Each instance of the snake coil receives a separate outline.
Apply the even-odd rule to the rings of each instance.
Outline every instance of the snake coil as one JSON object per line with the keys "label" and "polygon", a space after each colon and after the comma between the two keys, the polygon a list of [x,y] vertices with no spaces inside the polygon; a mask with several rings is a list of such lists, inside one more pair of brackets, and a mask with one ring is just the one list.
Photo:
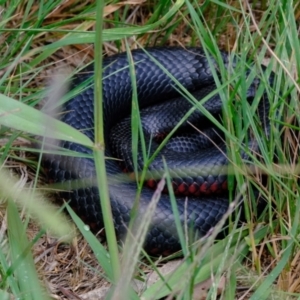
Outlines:
{"label": "snake coil", "polygon": [[[180,91],[190,91],[199,101],[216,88],[211,66],[202,48],[151,48],[146,51],[140,50],[132,50],[138,98],[141,114],[150,115],[150,124],[161,122],[168,113],[171,119],[176,115],[176,124],[192,106],[185,98],[179,102]],[[184,142],[177,136],[169,154],[167,152],[168,145],[162,150],[168,166],[172,169],[181,171],[172,175],[178,182],[174,184],[175,194],[184,194],[176,196],[181,222],[193,227],[198,236],[203,236],[218,223],[228,208],[229,204],[226,188],[227,176],[225,172],[228,162],[225,143],[220,139],[217,147],[208,141],[209,147],[204,146],[203,150],[189,151],[198,141],[190,143],[195,137],[191,132]],[[122,53],[104,59],[103,82],[105,153],[107,158],[115,157],[117,153],[131,161],[132,157],[130,124],[121,121],[131,113],[132,97],[132,86],[127,53]],[[55,155],[44,156],[44,165],[50,180],[54,182],[64,182],[70,189],[62,194],[93,229],[98,230],[103,227],[102,213],[100,208],[98,187],[92,184],[83,185],[75,182],[96,178],[94,161],[85,154],[91,154],[91,150],[74,143],[62,141],[60,147],[84,154],[86,157]],[[169,196],[162,194],[155,211],[145,242],[145,250],[152,254],[166,254],[179,250],[180,246]],[[137,187],[136,182],[121,182],[114,180],[121,172],[123,168],[117,160],[107,159],[106,166],[109,182],[109,193],[116,232],[119,237],[124,236],[130,217],[130,213],[136,194]],[[94,98],[94,88],[90,86],[65,104],[63,108],[62,121],[83,132],[93,140],[94,136],[93,106]],[[140,197],[138,212],[138,219],[142,219],[153,196],[153,191],[145,186]],[[202,106],[213,115],[220,115],[222,102],[217,94]],[[157,170],[163,171],[162,156],[158,155],[150,166],[150,172],[155,175]],[[92,71],[77,76],[72,83],[73,88],[94,75]],[[251,100],[255,95],[260,80],[255,79],[248,89],[246,97]],[[196,111],[191,116],[192,120],[200,118],[199,125],[209,122],[203,118],[203,112]],[[263,119],[268,109],[268,101],[262,101],[263,105],[257,108]],[[221,53],[224,64],[228,65],[228,54]],[[182,179],[182,170],[188,170],[186,181]],[[154,113],[146,111],[150,105],[154,107]],[[159,107],[168,98],[166,108]],[[128,169],[133,167],[131,162],[124,166]],[[215,61],[211,59],[212,66],[217,70]],[[187,160],[183,166],[180,158]],[[142,164],[142,158],[138,158],[138,163]],[[118,139],[124,140],[118,145]],[[176,153],[176,147],[182,149]],[[169,126],[169,119],[165,123]],[[248,159],[246,153],[243,158]],[[149,136],[150,143],[152,132]]]}

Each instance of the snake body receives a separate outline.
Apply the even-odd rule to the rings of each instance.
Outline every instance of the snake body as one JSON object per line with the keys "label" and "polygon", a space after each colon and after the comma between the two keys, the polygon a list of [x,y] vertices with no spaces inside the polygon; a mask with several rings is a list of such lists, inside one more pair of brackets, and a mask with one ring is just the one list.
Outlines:
{"label": "snake body", "polygon": [[[215,88],[215,82],[211,67],[214,63],[210,64],[203,50],[199,48],[151,48],[146,51],[140,50],[132,50],[139,106],[145,116],[150,115],[150,119],[157,115],[155,123],[163,120],[168,111],[172,118],[175,113],[181,118],[183,113],[178,99],[181,90],[189,91],[201,99]],[[229,203],[226,190],[227,177],[223,169],[227,165],[226,144],[205,146],[203,151],[192,151],[192,161],[186,161],[187,167],[181,167],[181,159],[191,155],[186,150],[194,138],[191,133],[186,141],[173,142],[171,154],[167,154],[166,146],[162,151],[168,165],[183,170],[193,170],[187,176],[187,181],[182,181],[182,173],[173,175],[178,179],[175,188],[176,197],[181,222],[191,227],[201,236],[207,234],[218,222],[228,209]],[[107,158],[113,158],[119,153],[132,161],[131,134],[130,124],[121,121],[132,112],[132,86],[127,53],[122,53],[104,59],[103,78],[105,153]],[[44,160],[44,165],[52,182],[63,182],[70,185],[70,190],[62,194],[93,229],[98,230],[104,226],[99,200],[99,191],[97,186],[90,184],[86,186],[76,185],[76,180],[94,178],[96,174],[93,159],[88,157],[49,155]],[[180,245],[169,195],[162,194],[156,208],[144,245],[145,250],[152,254],[165,254],[180,250]],[[113,179],[120,175],[122,168],[119,161],[113,159],[106,159],[110,198],[116,233],[120,237],[124,237],[130,217],[130,213],[137,191],[136,181],[122,182]],[[64,105],[61,120],[86,134],[90,139],[94,139],[94,123],[93,116],[94,88],[91,86],[74,97]],[[137,220],[143,219],[154,192],[146,186],[140,195]],[[216,96],[203,106],[213,114],[220,114],[221,99]],[[89,155],[91,150],[77,144],[65,141],[60,144],[63,148]],[[79,75],[71,82],[74,88],[92,76],[93,70]],[[162,156],[158,155],[150,166],[150,172],[155,173],[158,168],[163,173]],[[159,105],[167,100],[167,109],[157,109],[155,114],[147,112],[147,107]],[[248,89],[247,96],[253,97],[257,86],[253,84]],[[221,58],[226,66],[229,56],[225,53],[221,53]],[[191,117],[196,119],[204,114],[195,112]],[[134,167],[131,162],[124,166],[127,170]],[[141,154],[137,159],[139,164],[143,164]],[[176,153],[178,142],[182,149]],[[148,133],[149,142],[153,133]],[[124,139],[119,145],[117,139]],[[175,112],[176,105],[180,108]],[[187,110],[192,106],[188,104]]]}

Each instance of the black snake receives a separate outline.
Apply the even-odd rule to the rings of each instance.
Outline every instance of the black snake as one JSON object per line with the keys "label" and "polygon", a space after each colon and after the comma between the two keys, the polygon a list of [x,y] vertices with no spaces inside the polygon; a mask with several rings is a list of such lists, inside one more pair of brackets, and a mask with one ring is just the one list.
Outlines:
{"label": "black snake", "polygon": [[[196,137],[195,130],[185,121],[185,128],[189,128],[186,137],[180,128],[177,135],[161,150],[175,180],[174,187],[181,221],[193,227],[199,236],[203,236],[218,223],[228,208],[229,202],[226,190],[227,180],[226,168],[228,161],[226,154],[226,145],[223,141],[224,137],[220,131],[210,128],[210,124],[199,110],[195,110],[188,120],[202,131],[215,136],[218,140],[211,143],[210,138]],[[188,90],[199,100],[216,88],[211,66],[217,70],[215,60],[211,59],[211,65],[203,50],[199,48],[164,48],[147,48],[147,53],[141,49],[132,51],[136,80],[138,99],[141,115],[147,120],[141,122],[144,128],[147,151],[153,153],[157,146],[156,136],[160,136],[156,127],[156,123],[165,123],[164,128],[173,127],[193,105],[179,94]],[[120,154],[124,160],[121,165],[119,160],[107,159],[106,165],[109,181],[109,191],[116,232],[119,237],[124,236],[130,217],[130,211],[136,195],[136,181],[120,182],[112,179],[119,175],[123,168],[131,172],[133,167],[132,158],[130,121],[123,118],[130,116],[132,104],[132,85],[127,54],[122,53],[104,59],[103,82],[105,153],[107,158],[115,157]],[[98,187],[92,185],[76,186],[76,180],[96,177],[93,159],[87,157],[51,155],[44,158],[44,165],[52,182],[64,182],[70,185],[70,191],[62,194],[93,229],[101,229],[103,225],[99,200]],[[145,250],[153,254],[170,253],[180,249],[179,242],[169,196],[162,193],[152,220],[145,243]],[[94,139],[94,124],[93,115],[94,90],[91,86],[65,104],[63,108],[62,121],[85,133],[89,138]],[[217,94],[202,106],[218,119],[221,114],[222,101]],[[138,218],[142,219],[154,191],[145,186],[140,197]],[[63,148],[86,154],[92,154],[91,150],[77,144],[65,141],[60,144]],[[154,177],[163,171],[161,153],[151,164],[149,170]],[[254,97],[260,80],[256,78],[247,90],[246,97],[250,103]],[[72,82],[73,88],[92,76],[93,70],[79,75]],[[264,101],[258,108],[260,119],[264,119],[268,111],[268,101]],[[228,63],[228,54],[221,52],[221,57],[226,67]],[[143,156],[138,154],[137,161],[141,169],[143,162]],[[147,184],[155,186],[156,180],[152,179]],[[164,122],[165,115],[168,115],[168,121]],[[155,129],[148,129],[152,124]],[[187,173],[185,180],[182,173]],[[248,155],[243,154],[246,161]],[[262,124],[262,128],[269,126]]]}

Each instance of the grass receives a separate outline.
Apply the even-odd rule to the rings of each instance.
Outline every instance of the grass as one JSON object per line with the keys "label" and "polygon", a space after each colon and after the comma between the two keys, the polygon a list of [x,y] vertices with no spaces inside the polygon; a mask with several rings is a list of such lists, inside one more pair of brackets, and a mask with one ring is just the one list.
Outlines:
{"label": "grass", "polygon": [[[299,4],[291,1],[244,1],[204,1],[200,6],[199,1],[166,0],[146,2],[106,1],[101,8],[101,2],[88,1],[83,5],[70,1],[42,1],[12,0],[2,5],[1,34],[0,122],[1,126],[1,196],[3,200],[0,259],[1,265],[0,299],[18,298],[23,299],[45,299],[53,297],[67,297],[69,289],[83,297],[90,291],[103,285],[89,279],[95,277],[114,284],[107,299],[158,299],[172,294],[176,299],[192,299],[195,292],[208,279],[213,278],[203,296],[207,299],[216,299],[219,293],[223,299],[243,299],[298,298],[300,291],[298,273],[299,253],[299,194],[298,179],[299,97],[300,45],[298,35],[300,11]],[[144,260],[139,259],[147,224],[142,224],[136,244],[129,238],[120,257],[110,219],[105,223],[109,246],[109,253],[80,220],[67,208],[85,240],[77,242],[71,222],[63,221],[58,209],[47,204],[39,190],[38,178],[40,158],[36,164],[22,154],[30,148],[25,142],[36,135],[75,141],[93,149],[99,181],[105,183],[104,153],[101,146],[103,142],[101,110],[95,115],[96,139],[95,144],[81,133],[43,114],[34,108],[47,93],[43,87],[53,75],[47,72],[68,66],[81,67],[95,59],[95,67],[101,69],[102,50],[108,54],[133,48],[164,44],[188,46],[200,45],[217,59],[221,78],[216,77],[217,90],[224,102],[224,124],[218,124],[226,137],[232,172],[229,177],[232,199],[236,197],[233,181],[237,184],[237,189],[245,199],[244,204],[246,225],[238,229],[233,219],[229,223],[229,233],[224,240],[215,241],[218,227],[208,239],[201,239],[192,249],[188,248],[183,232],[185,228],[180,228],[184,257],[177,269],[166,275],[157,265],[164,262],[160,260],[155,262],[144,252]],[[53,268],[47,262],[49,248],[40,242],[44,239],[48,240],[57,235],[63,242],[72,239],[74,247],[77,253],[73,258],[77,263],[58,280]],[[253,163],[249,170],[243,166],[239,152],[234,150],[244,142],[248,128],[259,142],[260,157],[251,154]],[[264,136],[257,122],[255,110],[263,90],[267,92],[270,102],[271,135]],[[252,105],[233,100],[244,96],[250,81],[257,76],[262,83]],[[229,72],[220,59],[219,48],[236,53],[237,66]],[[251,188],[253,184],[269,203],[262,215],[258,216],[256,200]],[[152,269],[159,274],[157,283],[147,283],[147,273]],[[97,104],[101,108],[101,76],[95,79],[98,97]],[[88,265],[85,260],[91,248],[96,261]],[[101,188],[101,198],[106,200],[105,209],[109,211],[107,191]],[[251,60],[255,64],[247,78],[243,75]],[[271,86],[267,80],[271,70],[275,72],[275,83]],[[30,217],[34,217],[41,229],[33,230]],[[134,291],[133,277],[140,282],[140,291]],[[63,265],[59,260],[59,251],[53,258],[63,271]],[[35,175],[24,166],[34,167],[37,171]],[[159,189],[153,200],[153,207],[159,198]],[[207,114],[201,103],[194,106]],[[43,246],[43,255],[36,250],[37,245]],[[267,184],[262,184],[262,175],[266,175]],[[263,62],[267,66],[264,72],[260,66]],[[59,289],[59,282],[65,282],[63,289]],[[73,283],[67,280],[72,273]],[[169,178],[166,174],[165,180],[169,185]],[[17,208],[24,212],[20,216]],[[19,175],[11,178],[12,173]],[[147,217],[151,219],[151,210]]]}

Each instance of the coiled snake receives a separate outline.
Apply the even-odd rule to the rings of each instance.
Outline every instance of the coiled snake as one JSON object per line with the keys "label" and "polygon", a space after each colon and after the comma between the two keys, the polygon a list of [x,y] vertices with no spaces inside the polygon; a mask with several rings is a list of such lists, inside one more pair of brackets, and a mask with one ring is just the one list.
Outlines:
{"label": "coiled snake", "polygon": [[[174,188],[181,220],[191,226],[202,236],[217,224],[227,210],[229,204],[226,189],[227,180],[226,169],[228,162],[226,155],[226,146],[220,131],[206,127],[207,119],[203,118],[203,113],[197,110],[189,117],[189,122],[200,128],[202,132],[210,132],[217,138],[217,142],[210,142],[210,138],[206,139],[201,134],[199,139],[194,137],[197,130],[191,128],[188,122],[184,122],[189,133],[184,137],[180,128],[177,135],[161,151],[175,179]],[[216,88],[209,61],[201,48],[151,48],[146,51],[140,50],[132,51],[140,109],[157,104],[151,109],[146,108],[140,113],[148,121],[141,121],[145,130],[153,125],[154,129],[150,129],[145,135],[147,149],[152,153],[155,149],[157,132],[156,123],[164,123],[164,128],[172,127],[170,118],[175,125],[192,106],[185,98],[179,99],[180,91],[192,92],[199,101]],[[127,54],[122,53],[104,59],[103,79],[105,152],[107,158],[113,158],[117,155],[129,162],[121,165],[119,160],[107,159],[106,165],[109,181],[109,191],[116,232],[120,237],[124,236],[130,217],[130,211],[136,195],[137,186],[135,181],[119,182],[112,179],[119,175],[124,167],[128,171],[133,168],[132,158],[130,121],[122,121],[126,116],[130,116],[132,103],[132,85]],[[44,165],[51,181],[70,183],[70,191],[62,194],[95,230],[103,227],[97,186],[74,186],[75,180],[96,177],[94,163],[91,158],[53,155],[44,157]],[[162,194],[153,217],[145,243],[145,250],[153,254],[170,253],[180,249],[174,218],[168,194]],[[82,131],[93,140],[93,112],[94,90],[92,86],[65,103],[61,120]],[[142,218],[153,195],[153,191],[145,186],[140,197],[138,218]],[[222,100],[216,95],[203,105],[210,113],[218,118],[221,113]],[[90,155],[90,150],[75,143],[61,142],[63,148]],[[150,173],[154,175],[163,171],[162,156],[160,153],[150,166]],[[255,79],[248,89],[246,97],[250,100],[254,98],[259,81]],[[77,76],[72,83],[74,87],[91,76],[94,72],[88,72]],[[264,101],[263,107],[258,109],[264,117],[268,109],[268,101]],[[221,53],[224,64],[228,64],[228,54]],[[139,165],[143,164],[143,158],[140,154],[137,159]],[[187,179],[183,179],[182,171],[187,173]],[[150,180],[147,185],[154,185],[154,180]],[[214,60],[211,60],[213,67],[217,70]],[[167,102],[164,108],[162,102]],[[246,153],[243,158],[248,159]],[[168,119],[164,122],[165,115]]]}

